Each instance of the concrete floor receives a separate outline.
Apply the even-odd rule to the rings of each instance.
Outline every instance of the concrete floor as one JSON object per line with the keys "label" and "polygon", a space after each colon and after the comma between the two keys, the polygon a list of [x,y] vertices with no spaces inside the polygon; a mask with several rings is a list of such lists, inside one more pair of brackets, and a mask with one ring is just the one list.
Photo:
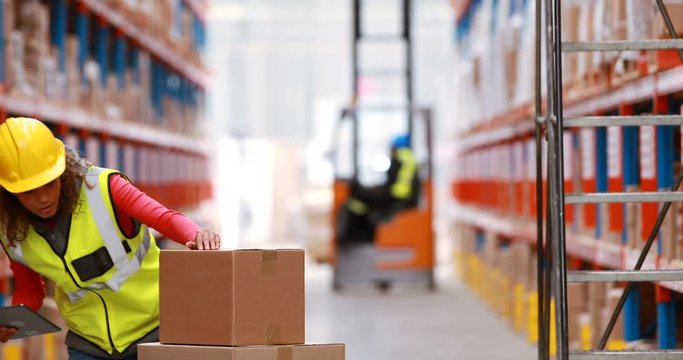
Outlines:
{"label": "concrete floor", "polygon": [[319,265],[308,265],[306,271],[306,339],[308,343],[320,343],[341,342],[346,343],[346,360],[446,360],[477,359],[515,360],[536,358],[536,349],[520,335],[513,333],[510,327],[490,311],[463,285],[453,275],[451,266],[437,271],[439,290],[432,294],[416,289],[397,289],[383,295],[371,289],[354,289],[335,294],[331,290],[331,267]]}

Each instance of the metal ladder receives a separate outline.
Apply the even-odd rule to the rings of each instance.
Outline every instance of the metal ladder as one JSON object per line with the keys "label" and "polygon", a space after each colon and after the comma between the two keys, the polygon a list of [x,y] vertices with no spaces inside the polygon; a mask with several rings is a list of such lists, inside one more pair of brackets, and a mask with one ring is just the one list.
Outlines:
{"label": "metal ladder", "polygon": [[[677,192],[683,178],[683,169],[678,173],[670,192],[611,193],[586,193],[564,194],[563,130],[572,127],[638,126],[651,125],[683,125],[683,115],[639,116],[592,116],[569,118],[563,117],[562,52],[678,49],[679,55],[683,61],[683,40],[678,39],[663,0],[655,0],[672,40],[580,42],[561,42],[561,0],[545,0],[546,73],[547,79],[546,114],[542,115],[541,74],[541,43],[543,35],[541,27],[541,0],[536,0],[536,79],[535,116],[537,200],[537,226],[539,317],[539,336],[538,359],[545,360],[551,358],[549,340],[551,295],[555,299],[557,359],[603,359],[607,358],[630,359],[683,359],[683,350],[633,351],[603,351],[605,346],[634,282],[683,281],[683,270],[663,270],[641,271],[642,266],[670,206],[672,201],[683,201],[683,192]],[[663,202],[654,226],[651,231],[633,271],[586,271],[566,272],[565,204],[594,203],[630,203],[635,202]],[[567,282],[610,282],[614,281],[628,282],[595,351],[569,353],[568,344]],[[542,161],[541,154],[543,133],[548,141],[546,205],[547,226],[544,230],[543,215]]]}

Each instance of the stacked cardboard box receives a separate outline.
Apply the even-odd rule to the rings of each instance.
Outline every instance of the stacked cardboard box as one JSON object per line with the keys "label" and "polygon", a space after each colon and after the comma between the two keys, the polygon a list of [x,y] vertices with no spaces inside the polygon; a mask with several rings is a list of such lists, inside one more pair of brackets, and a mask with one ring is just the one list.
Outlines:
{"label": "stacked cardboard box", "polygon": [[344,360],[344,345],[338,344],[316,345],[304,345],[304,255],[302,250],[262,250],[206,251],[166,250],[161,252],[160,265],[160,343],[139,345],[138,356],[141,360],[195,359],[308,360]]}

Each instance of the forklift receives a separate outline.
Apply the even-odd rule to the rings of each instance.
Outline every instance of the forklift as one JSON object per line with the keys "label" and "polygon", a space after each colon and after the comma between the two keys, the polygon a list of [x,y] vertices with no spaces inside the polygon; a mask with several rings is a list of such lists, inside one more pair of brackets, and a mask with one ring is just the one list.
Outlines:
{"label": "forklift", "polygon": [[[332,263],[334,268],[333,287],[335,291],[357,285],[370,285],[385,293],[398,283],[422,285],[431,291],[436,288],[433,271],[435,259],[434,252],[432,166],[431,109],[414,107],[412,85],[411,0],[397,0],[402,27],[397,34],[378,34],[363,30],[363,16],[368,10],[363,0],[353,0],[353,16],[353,91],[351,105],[342,109],[335,133],[333,157],[334,171],[332,223]],[[357,197],[358,188],[371,188],[385,181],[391,159],[387,156],[391,139],[403,134],[418,164],[417,179],[414,183],[416,196],[413,205],[400,207],[383,216],[369,216],[361,222],[349,222],[349,200]],[[366,54],[379,49],[379,63],[369,66]],[[396,49],[393,55],[381,49]]]}

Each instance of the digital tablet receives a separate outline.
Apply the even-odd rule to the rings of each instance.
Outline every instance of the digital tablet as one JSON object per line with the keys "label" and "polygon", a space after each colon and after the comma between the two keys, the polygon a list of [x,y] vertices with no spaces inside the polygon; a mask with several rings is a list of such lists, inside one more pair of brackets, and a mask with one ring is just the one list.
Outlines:
{"label": "digital tablet", "polygon": [[12,327],[18,329],[17,333],[10,339],[16,339],[56,332],[61,330],[58,326],[43,317],[29,308],[23,305],[14,305],[16,306],[0,307],[0,327]]}

